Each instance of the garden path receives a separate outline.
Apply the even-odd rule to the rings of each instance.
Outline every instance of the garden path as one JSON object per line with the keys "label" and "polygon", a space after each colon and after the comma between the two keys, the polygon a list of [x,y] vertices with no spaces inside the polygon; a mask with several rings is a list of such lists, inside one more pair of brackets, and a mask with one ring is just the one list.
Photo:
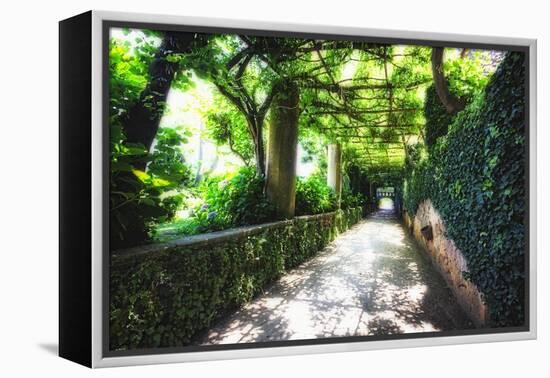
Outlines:
{"label": "garden path", "polygon": [[471,328],[471,324],[458,306],[450,290],[422,251],[401,225],[392,210],[384,209],[373,214],[341,235],[315,257],[285,275],[271,286],[261,295],[234,313],[221,320],[198,340],[199,344],[224,344],[309,339],[328,337],[390,334],[447,330]]}

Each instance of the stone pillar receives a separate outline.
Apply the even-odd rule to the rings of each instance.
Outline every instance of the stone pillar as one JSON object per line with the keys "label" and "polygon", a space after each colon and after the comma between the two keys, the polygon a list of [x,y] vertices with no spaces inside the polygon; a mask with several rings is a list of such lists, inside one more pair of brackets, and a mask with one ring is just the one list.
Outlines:
{"label": "stone pillar", "polygon": [[274,97],[271,107],[271,123],[269,128],[266,188],[266,194],[275,206],[278,214],[282,218],[292,218],[295,214],[296,175],[299,107],[299,94],[297,86],[293,83],[287,83],[279,93]]}
{"label": "stone pillar", "polygon": [[342,154],[341,145],[338,143],[334,144],[328,144],[328,161],[327,182],[328,186],[334,190],[337,199],[338,207],[340,207],[341,200],[342,184]]}

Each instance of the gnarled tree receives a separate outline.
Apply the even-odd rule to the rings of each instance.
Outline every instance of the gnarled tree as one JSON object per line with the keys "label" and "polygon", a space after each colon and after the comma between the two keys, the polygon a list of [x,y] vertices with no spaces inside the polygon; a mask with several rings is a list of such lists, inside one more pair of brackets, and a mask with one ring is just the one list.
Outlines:
{"label": "gnarled tree", "polygon": [[[140,96],[139,101],[132,106],[122,124],[127,143],[140,143],[149,151],[157,133],[160,121],[165,109],[166,100],[171,86],[181,64],[176,60],[170,58],[175,54],[189,53],[195,45],[205,43],[207,37],[194,33],[174,32],[170,31],[165,33],[161,44],[149,68],[149,81]],[[145,162],[135,162],[135,169],[145,170]]]}
{"label": "gnarled tree", "polygon": [[444,56],[444,47],[434,47],[432,51],[431,63],[432,65],[432,71],[435,89],[441,102],[445,107],[448,113],[454,114],[464,109],[466,105],[466,99],[458,97],[456,97],[450,92],[443,68]]}

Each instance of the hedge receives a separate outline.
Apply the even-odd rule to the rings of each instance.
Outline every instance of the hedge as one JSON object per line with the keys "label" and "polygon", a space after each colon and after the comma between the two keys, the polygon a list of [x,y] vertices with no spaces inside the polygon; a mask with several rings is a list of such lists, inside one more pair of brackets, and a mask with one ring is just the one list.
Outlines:
{"label": "hedge", "polygon": [[524,53],[510,52],[505,58],[492,77],[484,92],[454,119],[446,136],[440,137],[427,158],[417,164],[413,171],[409,173],[404,189],[405,205],[411,214],[415,214],[420,201],[430,198],[444,220],[448,235],[462,252],[467,260],[469,272],[464,273],[478,288],[483,293],[490,312],[490,326],[520,326],[524,324],[525,300],[525,255],[526,244],[525,211],[526,207],[525,184],[526,147],[525,142],[525,80]]}
{"label": "hedge", "polygon": [[110,311],[109,334],[110,350],[120,350],[182,346],[191,342],[198,332],[206,329],[220,316],[250,300],[268,284],[283,274],[286,270],[294,267],[313,256],[322,249],[340,233],[359,221],[363,215],[361,207],[324,214],[310,216],[237,230],[228,237],[181,245],[174,243],[116,254],[111,256],[110,277]]}

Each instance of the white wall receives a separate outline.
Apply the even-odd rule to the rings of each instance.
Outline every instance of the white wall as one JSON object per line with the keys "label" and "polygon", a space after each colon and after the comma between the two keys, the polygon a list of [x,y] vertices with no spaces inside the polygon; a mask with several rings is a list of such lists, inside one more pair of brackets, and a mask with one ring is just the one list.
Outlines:
{"label": "white wall", "polygon": [[[194,1],[124,0],[58,1],[54,2],[17,0],[2,2],[0,78],[1,116],[0,185],[2,256],[0,279],[0,341],[1,355],[0,374],[5,377],[28,376],[89,377],[92,372],[56,357],[51,352],[57,341],[57,21],[92,8],[97,9],[309,23],[446,32],[539,38],[539,165],[548,167],[550,148],[542,148],[542,143],[548,143],[547,110],[541,106],[550,102],[548,75],[542,68],[548,68],[549,14],[544,1],[536,0],[491,1],[467,0],[449,2],[397,0],[376,2],[344,0],[326,2],[287,0],[269,1],[219,0]],[[541,370],[548,367],[549,334],[548,301],[543,298],[550,283],[545,259],[539,258],[539,341],[458,346],[234,361],[101,370],[94,373],[96,377],[112,377],[130,374],[134,377],[259,377],[288,377],[295,376],[330,377],[363,376],[379,377],[394,376],[409,377],[542,376]],[[548,188],[548,176],[541,173],[538,187],[539,194]],[[539,257],[544,249],[540,211],[539,216]],[[548,203],[539,199],[539,208]]]}

